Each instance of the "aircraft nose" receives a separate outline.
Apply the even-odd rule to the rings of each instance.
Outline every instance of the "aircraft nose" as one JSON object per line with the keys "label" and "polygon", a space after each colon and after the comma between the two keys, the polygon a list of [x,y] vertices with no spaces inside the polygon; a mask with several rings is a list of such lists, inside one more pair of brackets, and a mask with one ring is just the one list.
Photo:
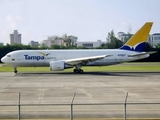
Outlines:
{"label": "aircraft nose", "polygon": [[5,61],[5,57],[1,58],[1,60],[4,64]]}

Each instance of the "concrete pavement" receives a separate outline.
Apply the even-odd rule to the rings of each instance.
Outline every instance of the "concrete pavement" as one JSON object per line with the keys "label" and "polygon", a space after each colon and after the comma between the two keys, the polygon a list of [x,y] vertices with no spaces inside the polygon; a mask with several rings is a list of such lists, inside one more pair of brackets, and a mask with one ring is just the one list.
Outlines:
{"label": "concrete pavement", "polygon": [[[0,105],[18,105],[18,94],[21,93],[21,117],[26,119],[31,118],[70,118],[70,110],[71,108],[69,104],[71,103],[74,92],[76,95],[73,103],[75,104],[73,110],[74,118],[123,118],[124,114],[124,104],[104,105],[76,105],[79,104],[88,104],[111,103],[124,103],[125,98],[127,91],[129,94],[127,102],[130,103],[136,102],[141,103],[160,103],[160,73],[156,72],[157,73],[136,73],[130,72],[126,73],[120,72],[111,72],[107,73],[103,72],[88,72],[84,74],[63,73],[18,73],[16,74],[8,72],[9,73],[0,73]],[[133,104],[135,105],[127,104],[127,118],[160,118],[160,104],[150,104],[146,105],[142,104]],[[17,118],[18,112],[18,106],[0,106],[0,118]],[[58,104],[60,105],[36,106],[23,106],[27,104]]]}

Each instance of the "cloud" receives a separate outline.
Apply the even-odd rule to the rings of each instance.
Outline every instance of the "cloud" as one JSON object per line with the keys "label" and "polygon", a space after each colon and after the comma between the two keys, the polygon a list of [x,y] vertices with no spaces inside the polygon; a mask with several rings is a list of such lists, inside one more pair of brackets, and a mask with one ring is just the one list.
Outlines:
{"label": "cloud", "polygon": [[4,20],[3,25],[1,25],[2,29],[0,29],[0,42],[4,42],[5,43],[9,42],[9,34],[14,30],[19,28],[19,25],[22,21],[23,23],[23,18],[20,16],[7,15]]}
{"label": "cloud", "polygon": [[17,29],[18,25],[18,23],[23,21],[22,17],[18,16],[7,15],[6,18],[7,24],[7,28],[10,29]]}
{"label": "cloud", "polygon": [[127,25],[127,22],[123,22],[125,21],[121,22],[121,26],[124,27],[128,26]]}
{"label": "cloud", "polygon": [[16,16],[15,19],[17,22],[22,22],[23,21],[22,17],[18,16]]}

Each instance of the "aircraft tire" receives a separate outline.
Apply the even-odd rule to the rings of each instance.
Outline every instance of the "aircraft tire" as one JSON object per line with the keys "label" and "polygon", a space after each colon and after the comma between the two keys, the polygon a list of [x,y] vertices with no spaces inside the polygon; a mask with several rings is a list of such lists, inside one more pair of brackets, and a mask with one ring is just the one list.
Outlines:
{"label": "aircraft tire", "polygon": [[78,73],[83,74],[85,72],[81,69],[74,69],[73,71],[74,73]]}
{"label": "aircraft tire", "polygon": [[76,69],[73,70],[74,73],[78,73],[79,71]]}
{"label": "aircraft tire", "polygon": [[17,73],[19,71],[15,70],[14,69],[14,73]]}
{"label": "aircraft tire", "polygon": [[85,72],[81,69],[80,68],[79,73],[83,74]]}

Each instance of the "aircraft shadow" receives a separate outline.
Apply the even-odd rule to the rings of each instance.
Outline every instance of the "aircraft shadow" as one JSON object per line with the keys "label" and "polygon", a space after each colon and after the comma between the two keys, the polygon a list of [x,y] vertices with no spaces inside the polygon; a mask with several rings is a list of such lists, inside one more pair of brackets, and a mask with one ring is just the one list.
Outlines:
{"label": "aircraft shadow", "polygon": [[79,75],[77,76],[82,75],[86,75],[101,76],[132,76],[136,77],[137,76],[138,77],[146,75],[145,74],[141,72],[86,72],[82,74],[76,73],[78,74],[71,72],[30,72],[28,73],[16,73],[15,76],[33,76],[37,75],[35,76],[42,75],[50,75],[48,76],[55,75]]}

